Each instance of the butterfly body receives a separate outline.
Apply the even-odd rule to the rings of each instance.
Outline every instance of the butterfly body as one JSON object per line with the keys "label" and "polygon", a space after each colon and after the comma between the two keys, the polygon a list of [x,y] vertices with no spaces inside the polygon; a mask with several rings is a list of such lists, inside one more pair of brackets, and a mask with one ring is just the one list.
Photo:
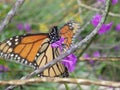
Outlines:
{"label": "butterfly body", "polygon": [[[66,24],[61,28],[59,32],[58,33],[58,29],[55,25],[52,29],[50,33],[31,34],[16,36],[15,36],[0,43],[0,57],[10,60],[13,60],[19,62],[23,64],[32,66],[33,67],[36,69],[40,68],[54,59],[60,55],[60,49],[58,47],[54,48],[50,45],[53,43],[59,40],[60,40],[61,37],[65,38],[65,41],[64,43],[68,49],[72,41],[73,31],[71,31],[75,29],[71,24],[73,23],[69,23],[67,24]],[[67,68],[60,62],[57,62],[56,64],[40,73],[40,76],[55,77],[61,76],[63,77],[67,77],[69,75],[68,72]]]}

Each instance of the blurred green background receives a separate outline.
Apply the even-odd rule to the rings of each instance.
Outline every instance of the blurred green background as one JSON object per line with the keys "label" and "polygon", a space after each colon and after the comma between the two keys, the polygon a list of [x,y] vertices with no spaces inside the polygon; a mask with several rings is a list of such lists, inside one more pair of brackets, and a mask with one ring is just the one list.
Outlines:
{"label": "blurred green background", "polygon": [[[26,0],[16,14],[16,15],[9,25],[0,33],[0,41],[2,41],[13,36],[29,33],[48,33],[50,28],[55,25],[59,27],[63,26],[67,21],[72,20],[73,20],[79,23],[82,27],[87,21],[91,20],[91,19],[96,12],[84,8],[80,8],[78,4],[77,0]],[[120,76],[119,78],[120,72],[120,65],[119,67],[120,62],[118,60],[117,62],[105,61],[100,62],[100,61],[95,62],[91,62],[87,61],[89,62],[81,62],[77,63],[76,69],[72,74],[71,72],[70,77],[85,78],[91,79],[94,80],[100,79],[115,81],[120,81]],[[119,40],[120,42],[120,36],[119,34],[120,32],[115,30],[115,26],[119,23],[120,23],[120,17],[108,16],[106,23],[111,21],[114,22],[114,23],[111,30],[107,33],[103,35],[97,37],[87,50],[85,53],[90,55],[92,58],[95,51],[99,52],[101,57],[105,56],[106,57],[119,57],[120,55],[120,45]],[[26,66],[12,62],[7,61],[2,59],[0,59],[0,80],[7,80],[18,79],[23,76],[33,71],[33,69],[27,66]],[[37,84],[31,84],[23,86],[23,90],[57,90],[63,88],[63,90],[66,88],[63,84],[53,83],[39,83]],[[2,21],[15,2],[17,0],[0,0],[0,20]],[[87,35],[92,31],[94,27],[90,24],[80,35],[78,40],[79,40]],[[111,12],[118,13],[120,13],[120,2],[116,5],[111,7]],[[96,3],[96,0],[83,0],[83,3],[88,5],[91,6],[91,5]],[[89,90],[99,90],[99,86],[97,86],[91,85],[90,87],[89,85]],[[71,86],[71,90],[76,89],[80,90],[84,90],[85,89],[80,86],[76,86],[72,87]],[[30,29],[26,30],[25,28],[20,28],[26,25],[28,25]],[[6,87],[0,86],[0,89],[4,89]],[[75,52],[76,55],[79,56],[79,53]],[[81,47],[80,49],[79,47],[78,52],[81,51]],[[6,69],[6,71],[4,70],[2,69]],[[19,88],[15,89],[19,90]]]}

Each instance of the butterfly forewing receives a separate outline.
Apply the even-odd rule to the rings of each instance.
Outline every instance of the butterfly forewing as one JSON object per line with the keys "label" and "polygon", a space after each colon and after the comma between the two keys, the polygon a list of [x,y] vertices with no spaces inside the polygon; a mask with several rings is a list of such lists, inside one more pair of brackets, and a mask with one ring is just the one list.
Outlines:
{"label": "butterfly forewing", "polygon": [[[0,53],[1,57],[5,58],[6,59],[12,59],[25,64],[29,64],[28,65],[33,63],[34,66],[34,61],[39,49],[41,46],[44,40],[44,39],[48,38],[48,35],[46,34],[30,34],[28,35],[16,36],[7,40],[6,40],[1,43],[0,44]],[[48,43],[50,42],[45,42]]]}

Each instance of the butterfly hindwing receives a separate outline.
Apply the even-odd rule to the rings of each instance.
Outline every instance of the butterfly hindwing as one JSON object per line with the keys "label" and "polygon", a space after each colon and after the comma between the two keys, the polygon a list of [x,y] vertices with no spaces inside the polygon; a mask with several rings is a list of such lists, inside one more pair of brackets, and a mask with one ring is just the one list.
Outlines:
{"label": "butterfly hindwing", "polygon": [[[42,67],[43,66],[51,61],[60,55],[60,51],[59,48],[54,48],[50,46],[52,45],[50,45],[48,46],[46,51],[41,54],[43,55],[40,55],[36,61],[38,66],[40,66],[38,68]],[[65,67],[62,63],[58,62],[56,64],[47,69],[46,69],[41,73],[38,75],[47,77],[49,76],[52,77],[56,77],[60,76],[67,77],[69,75]]]}

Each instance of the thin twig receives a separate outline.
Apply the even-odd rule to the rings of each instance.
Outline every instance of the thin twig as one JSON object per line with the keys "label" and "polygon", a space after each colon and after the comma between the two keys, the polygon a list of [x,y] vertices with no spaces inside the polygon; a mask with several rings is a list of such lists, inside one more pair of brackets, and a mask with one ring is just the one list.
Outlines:
{"label": "thin twig", "polygon": [[120,61],[120,57],[99,57],[87,58],[81,57],[80,56],[79,61],[87,61],[91,60],[96,61]]}
{"label": "thin twig", "polygon": [[18,9],[23,3],[25,0],[17,0],[13,7],[8,13],[3,21],[1,22],[0,27],[0,33],[6,26],[6,24],[7,26],[15,15]]}
{"label": "thin twig", "polygon": [[109,50],[114,48],[118,46],[120,46],[120,42],[119,42],[112,44],[107,44],[109,43],[105,44],[97,43],[93,43],[90,47],[91,49],[95,48],[93,49],[98,49],[103,50],[101,49],[107,50],[105,49]]}
{"label": "thin twig", "polygon": [[[80,47],[87,42],[95,35],[96,35],[96,34],[102,25],[105,19],[108,12],[109,6],[109,4],[110,0],[106,0],[106,7],[104,12],[103,15],[102,19],[98,25],[89,35],[84,38],[86,39],[84,39],[80,42],[75,45],[74,45],[68,50],[64,53],[59,56],[55,59],[45,65],[39,69],[38,69],[27,75],[21,78],[23,81],[23,79],[27,79],[35,75],[37,75],[37,74],[42,72],[46,69],[52,66],[56,63],[60,61],[64,58],[71,53],[72,53],[79,47]],[[10,90],[14,88],[16,86],[11,86],[6,89],[6,90]]]}
{"label": "thin twig", "polygon": [[65,83],[79,84],[82,85],[95,85],[104,86],[111,87],[109,86],[114,87],[120,87],[120,83],[119,82],[115,82],[109,81],[100,80],[94,81],[96,80],[82,79],[77,78],[79,79],[71,78],[48,78],[44,77],[42,78],[34,78],[23,80],[16,80],[4,81],[0,81],[0,85],[22,85],[34,83],[34,84],[37,83],[46,82],[50,82]]}
{"label": "thin twig", "polygon": [[[82,3],[78,3],[79,5],[80,6],[93,11],[100,12],[104,12],[104,11],[90,6],[86,5]],[[120,14],[109,12],[108,15],[116,17],[120,17]]]}

